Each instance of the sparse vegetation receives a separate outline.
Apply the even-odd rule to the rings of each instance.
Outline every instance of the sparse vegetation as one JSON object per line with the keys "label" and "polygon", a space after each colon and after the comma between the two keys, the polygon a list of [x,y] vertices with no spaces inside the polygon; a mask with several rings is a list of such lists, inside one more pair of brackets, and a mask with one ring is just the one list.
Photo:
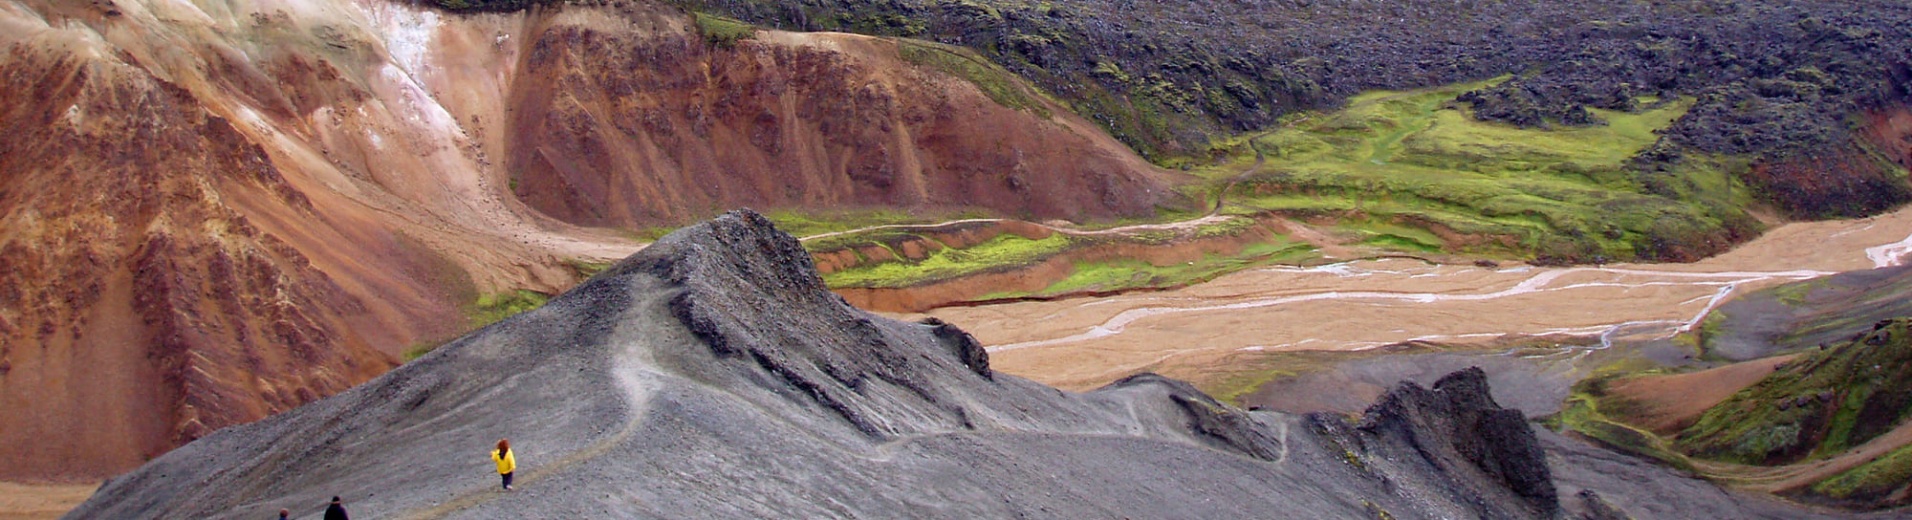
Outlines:
{"label": "sparse vegetation", "polygon": [[1678,448],[1699,457],[1748,464],[1779,464],[1830,457],[1860,445],[1898,426],[1912,410],[1912,326],[1912,322],[1894,319],[1833,348],[1813,351],[1709,410],[1679,436]]}
{"label": "sparse vegetation", "polygon": [[1722,329],[1728,318],[1726,311],[1716,309],[1705,316],[1695,328],[1688,333],[1691,337],[1697,350],[1704,356],[1710,354],[1708,347],[1709,343],[1721,335]]}
{"label": "sparse vegetation", "polygon": [[695,25],[708,43],[714,46],[727,48],[733,46],[740,41],[753,38],[757,27],[735,19],[703,13],[693,13]]}
{"label": "sparse vegetation", "polygon": [[904,241],[921,239],[920,231],[904,228],[870,230],[818,238],[802,242],[806,249],[815,252],[831,251],[869,245],[874,245],[888,249],[892,248]]}
{"label": "sparse vegetation", "polygon": [[1814,493],[1841,500],[1882,500],[1912,485],[1912,444],[1897,449],[1875,460],[1837,475],[1811,486]]}
{"label": "sparse vegetation", "polygon": [[1298,372],[1280,369],[1233,372],[1216,378],[1201,388],[1219,401],[1241,406],[1243,398],[1253,393],[1269,383],[1278,379],[1296,376]]}
{"label": "sparse vegetation", "polygon": [[[1059,232],[1037,239],[996,231],[904,227],[876,229],[816,239],[804,243],[808,249],[819,254],[855,253],[856,266],[823,275],[831,287],[899,288],[950,280],[976,274],[1023,269],[1074,249],[1127,244],[1163,247],[1176,242],[1229,239],[1259,228],[1254,218],[1237,217],[1181,229],[1143,230],[1111,235],[1077,236]],[[1205,254],[1195,260],[1159,265],[1136,259],[1076,261],[1069,276],[1037,291],[1003,291],[980,296],[980,300],[1167,287],[1199,282],[1249,267],[1279,263],[1297,263],[1316,258],[1314,247],[1278,236],[1252,239],[1233,254]],[[1001,233],[969,247],[952,247],[936,238],[941,233],[976,233]],[[904,252],[906,247],[923,251],[912,255]],[[887,259],[873,261],[865,253]]]}
{"label": "sparse vegetation", "polygon": [[481,328],[518,314],[538,308],[547,302],[551,296],[542,293],[526,290],[514,290],[514,291],[480,296],[475,302],[466,309],[466,314],[473,328]]}
{"label": "sparse vegetation", "polygon": [[994,102],[1003,106],[1020,110],[1027,110],[1043,118],[1052,117],[1052,112],[1029,92],[1029,88],[1023,86],[1015,75],[968,49],[929,42],[903,39],[898,41],[898,53],[904,60],[916,65],[929,67],[947,74],[961,78],[973,84]]}
{"label": "sparse vegetation", "polygon": [[580,279],[587,279],[597,275],[612,266],[614,262],[599,262],[580,259],[571,259],[566,262],[577,274]]}
{"label": "sparse vegetation", "polygon": [[[875,208],[867,209],[824,211],[826,210],[780,210],[768,212],[766,216],[774,222],[779,230],[800,238],[827,233],[847,231],[870,227],[892,225],[927,224],[946,220],[984,218],[989,215],[979,212],[967,212],[952,214],[931,213],[917,214],[894,209]],[[812,247],[811,243],[806,243],[806,247]]]}
{"label": "sparse vegetation", "polygon": [[674,227],[660,226],[650,226],[642,229],[631,231],[629,236],[633,239],[646,242],[653,242],[663,237],[676,230]]}
{"label": "sparse vegetation", "polygon": [[[1710,408],[1677,434],[1661,436],[1629,422],[1646,412],[1635,401],[1605,391],[1611,381],[1652,374],[1637,368],[1606,370],[1577,384],[1562,412],[1548,419],[1549,426],[1573,431],[1621,450],[1652,458],[1720,481],[1772,481],[1774,474],[1763,468],[1816,462],[1842,456],[1904,424],[1912,412],[1912,318],[1878,322],[1873,328],[1829,349],[1813,349],[1777,367],[1774,372]],[[1810,485],[1808,495],[1864,507],[1896,504],[1891,497],[1912,485],[1912,446],[1900,446],[1877,458]]]}
{"label": "sparse vegetation", "polygon": [[1271,241],[1250,244],[1234,255],[1205,254],[1198,260],[1165,266],[1158,266],[1141,260],[1127,259],[1076,263],[1070,276],[1034,293],[1014,293],[1008,292],[992,294],[987,298],[1001,298],[1066,294],[1080,292],[1103,292],[1142,288],[1170,287],[1195,283],[1256,266],[1301,262],[1316,257],[1314,247],[1277,238]]}
{"label": "sparse vegetation", "polygon": [[[1482,88],[1489,82],[1410,92],[1373,92],[1354,97],[1350,108],[1318,117],[1246,142],[1268,156],[1260,173],[1237,184],[1228,200],[1251,210],[1333,218],[1370,245],[1412,252],[1450,251],[1486,255],[1519,255],[1547,264],[1633,260],[1694,260],[1756,235],[1760,225],[1742,209],[1753,204],[1752,194],[1732,173],[1744,165],[1693,159],[1670,171],[1640,171],[1630,159],[1656,142],[1656,133],[1681,116],[1689,103],[1676,102],[1638,113],[1599,112],[1609,124],[1582,128],[1524,129],[1476,120],[1450,101],[1456,92]],[[1220,180],[1240,170],[1238,159],[1229,166],[1194,170],[1197,174]],[[1436,231],[1467,237],[1459,242],[1442,238]],[[1240,155],[1253,155],[1243,146],[1231,146]]]}
{"label": "sparse vegetation", "polygon": [[921,261],[896,261],[860,266],[824,275],[824,280],[832,287],[904,287],[945,280],[996,270],[1023,267],[1079,244],[1078,240],[1062,234],[1054,234],[1042,239],[1031,239],[1005,233],[968,248],[941,248],[931,253]]}
{"label": "sparse vegetation", "polygon": [[[471,329],[482,328],[519,314],[533,310],[547,303],[552,296],[539,292],[519,289],[500,293],[481,295],[462,309]],[[588,278],[610,267],[612,263],[596,262],[574,259],[567,262],[582,278]],[[408,362],[416,359],[443,345],[443,341],[425,341],[410,346],[401,353],[401,360]]]}
{"label": "sparse vegetation", "polygon": [[1255,226],[1256,222],[1251,218],[1238,216],[1214,223],[1197,226],[1195,233],[1195,238],[1212,238],[1226,236],[1237,236]]}
{"label": "sparse vegetation", "polygon": [[1547,419],[1550,427],[1574,432],[1599,441],[1614,449],[1657,460],[1668,465],[1687,471],[1696,471],[1690,460],[1668,444],[1666,440],[1651,432],[1628,424],[1609,415],[1607,408],[1626,408],[1629,403],[1608,395],[1604,386],[1614,378],[1610,375],[1589,378],[1576,385],[1561,411]]}
{"label": "sparse vegetation", "polygon": [[402,354],[400,359],[404,362],[409,362],[417,359],[431,352],[444,344],[443,342],[432,342],[428,341],[415,344],[407,348]]}

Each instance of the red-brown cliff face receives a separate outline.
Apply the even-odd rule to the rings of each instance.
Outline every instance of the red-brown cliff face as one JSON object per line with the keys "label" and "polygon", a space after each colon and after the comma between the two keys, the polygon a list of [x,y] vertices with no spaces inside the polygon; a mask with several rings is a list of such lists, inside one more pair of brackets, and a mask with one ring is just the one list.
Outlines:
{"label": "red-brown cliff face", "polygon": [[1755,165],[1749,179],[1766,194],[1805,217],[1851,216],[1872,214],[1906,202],[1897,187],[1903,183],[1903,169],[1912,167],[1912,107],[1892,106],[1862,112],[1850,142],[1842,146],[1802,153],[1788,159],[1763,162]]}
{"label": "red-brown cliff face", "polygon": [[1165,197],[1164,184],[1135,156],[1087,122],[1051,104],[1020,110],[999,104],[967,82],[900,58],[897,42],[843,34],[764,33],[723,46],[711,46],[681,17],[666,11],[633,15],[636,23],[614,24],[562,14],[534,29],[522,69],[512,126],[512,164],[518,195],[542,212],[579,224],[623,226],[694,219],[728,206],[788,207],[897,206],[987,207],[1012,215],[1045,218],[1105,217],[1146,212]]}
{"label": "red-brown cliff face", "polygon": [[447,15],[388,0],[95,1],[0,0],[0,247],[0,432],[0,479],[83,479],[110,475],[223,426],[251,421],[342,390],[390,368],[405,349],[457,334],[468,326],[461,309],[479,294],[515,289],[557,291],[578,280],[567,260],[620,258],[639,247],[614,232],[576,226],[660,223],[733,206],[982,206],[1021,215],[1093,217],[1147,210],[1163,193],[1156,172],[1078,118],[1002,108],[965,81],[908,64],[885,42],[850,36],[763,33],[730,49],[707,46],[682,12],[644,2],[478,15]]}
{"label": "red-brown cliff face", "polygon": [[235,199],[250,200],[325,225],[302,192],[288,184],[263,151],[222,118],[207,114],[187,92],[126,64],[93,60],[74,54],[20,52],[0,67],[0,90],[35,100],[0,106],[0,125],[9,133],[0,146],[0,344],[0,407],[8,419],[0,431],[0,458],[9,461],[0,477],[51,477],[110,474],[226,425],[249,421],[329,395],[390,368],[394,360],[372,346],[396,337],[367,312],[364,296],[345,290],[292,244],[252,223]]}

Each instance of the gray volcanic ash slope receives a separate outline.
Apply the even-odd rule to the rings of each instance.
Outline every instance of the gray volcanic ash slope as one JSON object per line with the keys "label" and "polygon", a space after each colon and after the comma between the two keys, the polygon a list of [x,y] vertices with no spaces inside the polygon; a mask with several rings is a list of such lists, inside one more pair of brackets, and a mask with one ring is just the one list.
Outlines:
{"label": "gray volcanic ash slope", "polygon": [[[985,352],[968,334],[949,324],[898,322],[856,310],[826,291],[799,244],[746,210],[679,231],[541,308],[471,334],[353,390],[253,424],[221,430],[109,482],[69,518],[264,517],[284,506],[310,518],[330,495],[343,495],[354,514],[368,518],[845,517],[1042,518],[1570,518],[1635,509],[1655,515],[1757,517],[1714,487],[1554,437],[1537,438],[1518,412],[1494,404],[1479,370],[1458,372],[1427,389],[1410,384],[1394,389],[1356,423],[1338,416],[1243,412],[1169,379],[1143,374],[1087,394],[1069,394],[990,370]],[[520,463],[517,492],[500,493],[485,452],[498,437],[511,437]],[[1577,475],[1556,488],[1552,473]]]}

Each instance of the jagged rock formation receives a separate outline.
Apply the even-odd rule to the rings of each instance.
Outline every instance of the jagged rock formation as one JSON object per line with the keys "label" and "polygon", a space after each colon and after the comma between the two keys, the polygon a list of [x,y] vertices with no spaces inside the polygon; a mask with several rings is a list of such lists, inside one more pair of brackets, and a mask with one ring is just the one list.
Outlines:
{"label": "jagged rock formation", "polygon": [[[1430,390],[1404,385],[1355,424],[1340,416],[1248,412],[1220,403],[1180,382],[1143,374],[1086,394],[1069,394],[987,369],[986,355],[961,331],[948,323],[905,323],[858,311],[826,292],[795,241],[752,212],[737,212],[679,231],[536,310],[488,327],[338,396],[255,423],[222,430],[109,482],[71,517],[250,517],[285,506],[309,517],[334,493],[368,517],[570,518],[579,517],[933,517],[1204,518],[1231,517],[1554,518],[1606,507],[1616,485],[1576,481],[1570,505],[1558,500],[1542,443],[1516,413],[1494,405],[1478,370],[1454,374]],[[485,452],[497,437],[511,437],[520,465],[517,492],[499,493]],[[1688,506],[1737,512],[1729,496],[1715,491]],[[1699,485],[1650,467],[1641,471],[1680,485]]]}
{"label": "jagged rock formation", "polygon": [[1472,478],[1454,479],[1459,484],[1488,483],[1470,492],[1495,498],[1487,502],[1492,509],[1487,516],[1502,517],[1550,516],[1559,512],[1559,500],[1546,464],[1534,464],[1545,457],[1522,412],[1498,407],[1489,395],[1484,370],[1471,368],[1442,377],[1429,391],[1409,381],[1383,395],[1367,413],[1359,428],[1391,442],[1378,443],[1382,450],[1411,446],[1414,452],[1382,454],[1383,461],[1426,459],[1442,474],[1474,474]]}
{"label": "jagged rock formation", "polygon": [[410,348],[432,345],[467,329],[464,308],[483,295],[517,289],[554,293],[580,280],[569,259],[620,259],[638,246],[612,232],[574,225],[667,224],[731,206],[970,205],[1045,217],[1109,216],[1146,209],[1166,194],[1155,171],[1089,124],[1062,111],[1017,110],[997,104],[966,80],[904,60],[892,44],[857,36],[766,33],[729,46],[708,45],[686,13],[660,3],[636,1],[460,16],[397,0],[226,1],[0,1],[0,125],[9,131],[0,154],[0,416],[0,447],[0,479],[92,479],[118,473],[219,427],[251,421],[329,395],[388,370]]}

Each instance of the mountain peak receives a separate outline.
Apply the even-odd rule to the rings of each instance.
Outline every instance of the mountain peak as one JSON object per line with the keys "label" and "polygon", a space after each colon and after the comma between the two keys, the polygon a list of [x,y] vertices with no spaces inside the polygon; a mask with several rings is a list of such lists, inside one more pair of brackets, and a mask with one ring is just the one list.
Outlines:
{"label": "mountain peak", "polygon": [[[248,517],[343,496],[356,514],[375,517],[903,517],[1192,517],[1351,516],[1542,518],[1555,516],[1549,474],[1519,413],[1495,406],[1478,371],[1447,378],[1430,390],[1408,385],[1394,391],[1357,427],[1336,416],[1303,416],[1245,411],[1214,399],[1181,382],[1145,373],[1086,394],[1071,394],[990,370],[980,343],[953,325],[933,320],[909,324],[851,308],[824,288],[797,241],[754,212],[737,211],[676,232],[542,307],[487,327],[356,388],[256,423],[220,430],[109,482],[74,516]],[[520,467],[516,493],[498,493],[485,452],[499,437],[511,439]]]}
{"label": "mountain peak", "polygon": [[[724,362],[753,365],[840,416],[866,435],[884,437],[918,431],[923,427],[946,429],[966,426],[961,401],[946,388],[966,383],[942,379],[966,374],[988,378],[987,355],[972,336],[941,322],[928,324],[941,348],[924,351],[899,331],[879,326],[873,317],[847,304],[825,286],[800,243],[759,213],[746,209],[728,212],[712,220],[676,231],[603,273],[599,278],[616,278],[639,272],[662,279],[682,289],[669,300],[669,311]],[[928,421],[909,426],[876,418],[908,407]]]}
{"label": "mountain peak", "polygon": [[1358,429],[1374,433],[1379,438],[1399,441],[1396,446],[1413,446],[1414,454],[1433,463],[1445,473],[1477,475],[1476,479],[1455,478],[1456,483],[1486,482],[1492,485],[1478,486],[1475,491],[1490,497],[1510,492],[1515,500],[1489,501],[1494,506],[1524,506],[1544,516],[1559,512],[1559,500],[1540,443],[1520,411],[1500,407],[1491,397],[1485,372],[1478,367],[1472,367],[1440,377],[1431,390],[1407,381],[1386,392],[1364,415]]}

